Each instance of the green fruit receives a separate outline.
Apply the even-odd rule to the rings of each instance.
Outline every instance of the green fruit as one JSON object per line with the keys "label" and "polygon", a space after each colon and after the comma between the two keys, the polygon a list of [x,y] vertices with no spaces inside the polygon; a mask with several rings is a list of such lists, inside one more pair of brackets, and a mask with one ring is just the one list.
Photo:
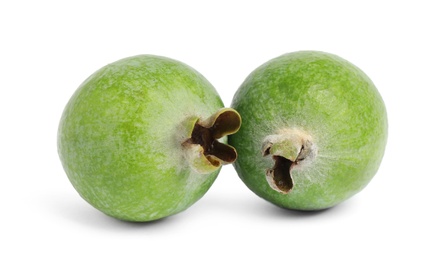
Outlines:
{"label": "green fruit", "polygon": [[142,55],[123,59],[103,67],[88,78],[76,91],[66,106],[61,119],[58,132],[58,151],[63,166],[70,181],[81,196],[92,205],[106,214],[119,219],[131,221],[149,221],[159,219],[179,212],[186,209],[204,195],[216,178],[222,164],[236,160],[236,151],[225,143],[227,139],[226,135],[234,133],[239,128],[240,120],[239,115],[232,109],[224,109],[222,101],[213,87],[204,77],[190,67],[178,61],[158,56]]}
{"label": "green fruit", "polygon": [[242,181],[257,195],[281,207],[302,210],[317,210],[331,207],[347,199],[364,188],[377,172],[384,153],[387,136],[387,120],[386,111],[382,98],[372,82],[360,69],[340,57],[326,53],[314,51],[303,51],[283,55],[265,63],[250,74],[235,94],[232,105],[241,115],[243,124],[239,132],[229,138],[229,143],[238,150],[238,160],[233,164]]}

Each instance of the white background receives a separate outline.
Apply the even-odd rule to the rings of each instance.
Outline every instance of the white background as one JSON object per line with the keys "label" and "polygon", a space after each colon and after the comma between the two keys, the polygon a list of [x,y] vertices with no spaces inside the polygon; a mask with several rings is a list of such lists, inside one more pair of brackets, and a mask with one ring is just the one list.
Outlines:
{"label": "white background", "polygon": [[[448,259],[447,247],[448,165],[447,141],[448,83],[448,8],[440,1],[242,1],[87,1],[42,1],[0,1],[0,239],[0,259],[278,259],[409,259]],[[366,189],[346,202],[332,209],[316,213],[303,213],[280,209],[259,198],[247,189],[230,166],[224,167],[214,185],[201,200],[184,212],[154,223],[127,223],[107,217],[83,201],[70,184],[60,164],[56,149],[56,133],[59,119],[66,102],[83,80],[100,67],[127,56],[146,53],[166,56],[185,62],[202,73],[218,90],[226,106],[230,105],[233,94],[248,74],[264,62],[281,54],[300,50],[319,50],[334,53],[354,63],[366,72],[376,84],[387,105],[390,126],[387,150],[380,170]]]}

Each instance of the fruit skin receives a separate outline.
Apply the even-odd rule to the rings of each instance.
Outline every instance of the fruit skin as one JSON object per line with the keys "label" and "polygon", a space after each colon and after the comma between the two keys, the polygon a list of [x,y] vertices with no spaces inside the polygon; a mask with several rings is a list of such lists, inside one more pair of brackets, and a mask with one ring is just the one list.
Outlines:
{"label": "fruit skin", "polygon": [[69,101],[63,113],[58,130],[58,152],[63,166],[70,181],[81,196],[93,206],[106,214],[119,219],[131,221],[149,221],[165,217],[179,212],[187,208],[203,196],[217,177],[219,169],[209,174],[198,174],[188,164],[184,157],[182,143],[188,137],[183,135],[189,130],[184,128],[185,122],[192,118],[206,119],[224,105],[213,87],[205,78],[192,68],[180,62],[168,58],[148,55],[140,55],[120,60],[106,66],[97,71],[81,84]]}
{"label": "fruit skin", "polygon": [[[300,210],[318,210],[331,207],[349,198],[364,188],[377,172],[384,153],[387,139],[387,118],[385,105],[378,91],[370,79],[357,67],[336,55],[315,51],[302,51],[286,54],[271,60],[260,66],[247,77],[234,96],[232,106],[240,113],[243,123],[238,133],[229,137],[229,143],[238,150],[238,158],[234,165],[242,181],[257,195],[281,207]],[[285,130],[308,134],[312,138],[313,154],[309,156],[292,168],[291,174],[294,184],[293,188],[285,194],[275,190],[267,183],[266,171],[274,166],[273,156],[263,156],[262,146],[267,137],[280,133]]]}

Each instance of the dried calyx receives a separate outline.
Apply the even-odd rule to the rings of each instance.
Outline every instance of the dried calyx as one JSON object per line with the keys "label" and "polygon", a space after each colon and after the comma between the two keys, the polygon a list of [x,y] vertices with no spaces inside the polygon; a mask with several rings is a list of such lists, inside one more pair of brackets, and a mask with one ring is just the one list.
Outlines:
{"label": "dried calyx", "polygon": [[270,156],[274,162],[274,166],[266,170],[266,178],[271,188],[281,193],[286,194],[292,190],[294,186],[294,182],[291,173],[292,169],[300,164],[300,162],[307,158],[315,156],[316,150],[309,135],[299,130],[283,130],[276,134],[267,136],[263,143],[262,152],[265,157]]}
{"label": "dried calyx", "polygon": [[228,108],[221,109],[206,120],[202,121],[196,118],[190,120],[189,132],[188,134],[189,138],[181,144],[187,149],[186,155],[191,167],[200,173],[209,173],[215,171],[222,165],[231,163],[235,161],[237,157],[237,153],[234,147],[233,147],[218,140],[228,135],[233,134],[237,132],[241,125],[241,117],[234,109]]}

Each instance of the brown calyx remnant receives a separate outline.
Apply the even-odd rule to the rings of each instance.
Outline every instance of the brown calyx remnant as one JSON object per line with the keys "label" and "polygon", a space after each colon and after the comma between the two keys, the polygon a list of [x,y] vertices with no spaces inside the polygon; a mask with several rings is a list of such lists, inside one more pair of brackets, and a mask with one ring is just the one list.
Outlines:
{"label": "brown calyx remnant", "polygon": [[234,162],[237,157],[237,153],[234,147],[227,144],[221,143],[218,139],[237,132],[241,125],[241,116],[234,110],[229,108],[225,108],[220,110],[205,121],[196,120],[196,121],[189,137],[183,144],[183,146],[193,148],[191,147],[196,147],[196,151],[200,153],[199,157],[205,157],[207,161],[205,161],[200,158],[193,156],[193,160],[192,165],[200,172],[207,172],[224,164],[228,164]]}
{"label": "brown calyx remnant", "polygon": [[268,170],[267,175],[272,175],[272,178],[276,187],[277,188],[283,193],[287,193],[292,189],[294,185],[292,177],[290,172],[291,172],[292,167],[298,163],[294,161],[294,162],[287,159],[281,156],[273,156],[275,163],[273,168]]}
{"label": "brown calyx remnant", "polygon": [[297,166],[313,152],[313,147],[310,141],[302,138],[298,135],[287,133],[288,134],[274,135],[268,137],[263,146],[262,153],[264,157],[271,155],[274,162],[274,166],[266,171],[266,178],[271,188],[281,193],[286,194],[292,190],[294,186],[294,182],[291,173],[292,169]]}

